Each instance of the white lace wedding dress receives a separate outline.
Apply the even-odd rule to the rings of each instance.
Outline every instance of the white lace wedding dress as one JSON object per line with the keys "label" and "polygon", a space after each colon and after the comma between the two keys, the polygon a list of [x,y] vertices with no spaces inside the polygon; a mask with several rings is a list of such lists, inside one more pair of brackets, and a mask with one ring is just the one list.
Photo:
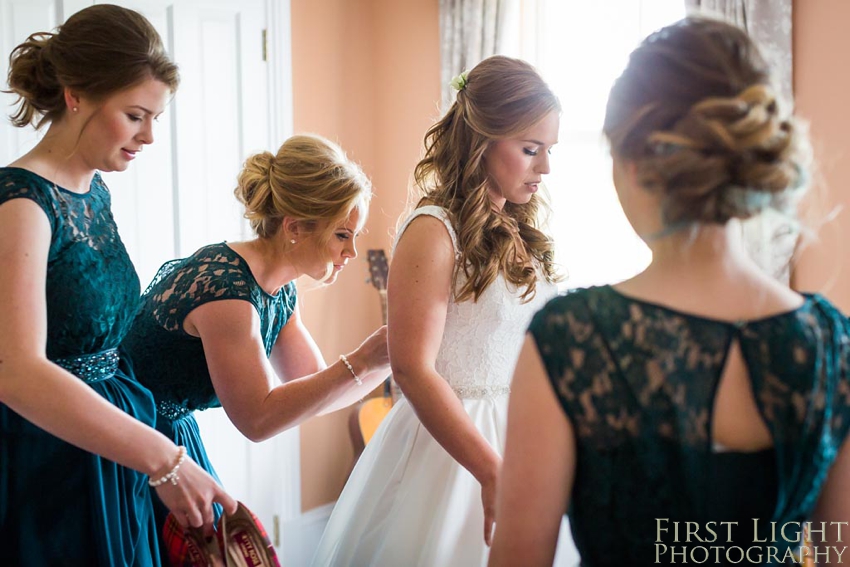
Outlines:
{"label": "white lace wedding dress", "polygon": [[[410,404],[402,397],[383,421],[361,456],[335,506],[312,563],[313,567],[451,567],[486,566],[489,550],[483,539],[483,515],[480,484],[439,445],[420,422]],[[530,317],[555,293],[555,286],[544,281],[539,282],[537,295],[530,303],[522,304],[518,293],[511,290],[501,277],[486,289],[477,302],[449,303],[442,342],[436,362],[436,369],[452,387],[481,435],[502,455],[504,448],[509,386]],[[569,532],[562,526],[557,565],[576,565],[578,560]],[[456,236],[442,208],[430,206],[417,209],[402,225],[399,236],[415,217],[424,214],[436,217],[445,223],[457,252]]]}

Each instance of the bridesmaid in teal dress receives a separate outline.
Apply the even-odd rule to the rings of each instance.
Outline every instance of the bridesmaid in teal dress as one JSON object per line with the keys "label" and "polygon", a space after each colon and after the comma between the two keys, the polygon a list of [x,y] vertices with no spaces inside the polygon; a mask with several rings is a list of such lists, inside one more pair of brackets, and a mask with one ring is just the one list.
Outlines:
{"label": "bridesmaid in teal dress", "polygon": [[[248,158],[240,175],[235,193],[243,204],[257,236],[249,241],[205,245],[189,257],[166,262],[142,296],[142,306],[123,344],[132,359],[137,378],[152,392],[156,401],[157,428],[176,443],[187,447],[188,454],[214,475],[193,412],[223,406],[229,418],[246,437],[254,441],[265,440],[317,414],[333,411],[359,400],[386,377],[388,362],[385,326],[376,331],[356,349],[328,366],[302,321],[298,306],[295,279],[305,275],[328,286],[357,254],[355,242],[365,222],[372,188],[367,177],[334,143],[314,135],[299,135],[287,139],[275,155],[265,151]],[[157,505],[158,523],[163,524],[166,510]]]}
{"label": "bridesmaid in teal dress", "polygon": [[[817,554],[819,564],[838,565],[849,561],[845,546],[850,497],[850,320],[820,294],[799,294],[762,272],[746,254],[739,221],[772,207],[788,214],[807,185],[808,141],[793,116],[784,112],[771,87],[770,70],[745,32],[717,20],[688,18],[650,35],[632,54],[627,67],[611,90],[604,127],[614,161],[614,183],[625,214],[652,251],[652,263],[643,273],[615,285],[576,290],[551,301],[534,318],[515,374],[492,565],[550,565],[560,518],[568,510],[582,566],[620,566],[680,563],[786,565]],[[801,527],[811,520],[814,528],[808,542]]]}
{"label": "bridesmaid in teal dress", "polygon": [[160,565],[149,483],[157,484],[158,495],[186,523],[211,529],[213,500],[234,511],[236,505],[207,473],[182,455],[185,451],[154,429],[155,409],[151,394],[137,382],[119,347],[138,306],[139,282],[110,212],[110,194],[98,171],[124,171],[140,148],[152,142],[152,120],[161,113],[178,83],[177,68],[167,57],[154,28],[139,14],[116,6],[96,5],[71,16],[56,34],[34,34],[12,52],[9,86],[21,101],[13,120],[16,126],[51,125],[34,149],[0,171],[0,377],[0,565],[141,566]]}

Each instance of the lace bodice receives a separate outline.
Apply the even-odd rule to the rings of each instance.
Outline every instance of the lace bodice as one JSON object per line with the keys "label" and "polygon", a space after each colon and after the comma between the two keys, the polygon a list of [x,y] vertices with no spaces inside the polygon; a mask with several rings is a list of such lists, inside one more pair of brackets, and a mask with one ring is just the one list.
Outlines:
{"label": "lace bodice", "polygon": [[[435,366],[438,371],[461,397],[481,397],[506,392],[509,387],[527,326],[532,316],[556,291],[555,286],[542,278],[538,283],[536,296],[529,302],[524,303],[520,300],[521,290],[512,289],[501,275],[483,293],[477,301],[449,302],[442,340]],[[450,235],[457,259],[458,244],[456,234],[445,210],[436,206],[426,206],[415,210],[400,227],[398,239],[413,219],[421,215],[433,216],[441,221]],[[457,282],[458,288],[462,285],[462,281]]]}
{"label": "lace bodice", "polygon": [[0,204],[12,199],[23,198],[34,201],[46,213],[51,229],[46,281],[47,329],[47,357],[53,360],[95,353],[118,346],[128,328],[134,314],[139,294],[139,281],[132,263],[118,234],[111,210],[110,194],[99,174],[95,174],[88,193],[82,194],[74,193],[58,187],[44,178],[23,168],[0,168]]}
{"label": "lace bodice", "polygon": [[224,242],[203,247],[187,258],[170,261],[162,266],[142,296],[142,305],[124,344],[134,363],[137,379],[153,392],[161,417],[177,418],[193,410],[220,406],[211,381],[201,339],[184,332],[183,323],[190,311],[208,302],[233,299],[247,301],[257,310],[266,353],[268,357],[280,331],[294,311],[297,297],[295,283],[291,282],[274,295],[265,292],[257,282],[245,260]]}
{"label": "lace bodice", "polygon": [[[574,428],[578,454],[570,514],[573,531],[584,565],[641,565],[654,563],[655,518],[696,522],[740,521],[750,539],[736,542],[754,541],[753,518],[760,518],[762,529],[772,520],[781,523],[809,520],[827,473],[850,428],[850,321],[821,296],[809,295],[799,309],[759,320],[730,323],[696,316],[624,296],[609,286],[576,291],[552,300],[536,315],[530,327],[554,389]],[[714,399],[732,341],[739,342],[758,407],[773,437],[774,449],[757,453],[717,452],[712,441],[711,428]],[[772,545],[789,547],[795,544],[782,541]],[[770,535],[761,530],[760,540]]]}

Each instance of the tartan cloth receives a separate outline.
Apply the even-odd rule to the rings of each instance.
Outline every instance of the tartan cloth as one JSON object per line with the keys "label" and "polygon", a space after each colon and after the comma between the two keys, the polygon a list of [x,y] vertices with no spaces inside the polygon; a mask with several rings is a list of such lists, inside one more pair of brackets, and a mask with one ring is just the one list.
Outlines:
{"label": "tartan cloth", "polygon": [[201,547],[200,543],[191,532],[186,531],[170,512],[166,518],[162,533],[163,544],[171,567],[207,567],[210,563],[206,552]]}
{"label": "tartan cloth", "polygon": [[[280,567],[274,547],[265,529],[257,516],[252,513],[240,502],[236,513],[226,518],[223,514],[219,521],[214,542],[207,544],[200,528],[184,529],[170,512],[166,518],[162,533],[163,543],[171,567],[207,567],[213,564],[211,555],[219,559],[216,564],[230,564],[225,557],[235,555],[243,559],[244,564],[259,567]],[[223,553],[225,545],[223,538],[223,523],[227,534],[227,554]]]}

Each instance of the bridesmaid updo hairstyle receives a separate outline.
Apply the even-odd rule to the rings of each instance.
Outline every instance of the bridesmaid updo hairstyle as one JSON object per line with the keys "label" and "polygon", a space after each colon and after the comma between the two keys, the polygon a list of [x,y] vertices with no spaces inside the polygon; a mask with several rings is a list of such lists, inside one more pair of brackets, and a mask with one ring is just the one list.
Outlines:
{"label": "bridesmaid updo hairstyle", "polygon": [[546,280],[554,281],[558,278],[554,264],[554,248],[552,240],[540,230],[542,219],[548,211],[547,204],[538,193],[525,204],[506,203],[502,211],[495,210],[490,199],[485,153],[494,141],[516,137],[529,130],[552,112],[561,112],[559,100],[533,66],[523,60],[500,56],[492,56],[482,61],[452,84],[458,90],[456,99],[444,116],[428,130],[425,136],[425,156],[415,167],[414,178],[423,195],[418,205],[431,204],[447,208],[457,234],[460,257],[454,276],[456,283],[460,269],[465,272],[465,281],[457,294],[457,300],[477,299],[501,272],[511,284],[524,288],[523,299],[534,297],[539,265]]}
{"label": "bridesmaid updo hairstyle", "polygon": [[809,149],[807,136],[793,116],[784,114],[771,83],[770,68],[744,30],[715,19],[689,17],[651,34],[631,54],[626,68],[611,89],[603,128],[614,155],[635,162],[640,186],[663,195],[663,218],[668,225],[691,222],[724,224],[731,218],[746,219],[771,207],[787,214],[808,183]]}
{"label": "bridesmaid updo hairstyle", "polygon": [[286,140],[275,155],[269,152],[258,153],[248,158],[239,176],[234,194],[245,207],[245,216],[259,237],[270,238],[277,234],[285,217],[301,221],[308,230],[319,230],[319,242],[327,242],[335,231],[356,208],[360,214],[359,222],[361,227],[365,222],[371,197],[371,183],[359,166],[348,158],[340,147],[326,139],[315,135],[295,135]]}
{"label": "bridesmaid updo hairstyle", "polygon": [[168,57],[158,33],[149,21],[137,12],[116,5],[97,4],[75,13],[54,32],[35,32],[11,52],[8,76],[9,92],[18,96],[19,109],[11,116],[12,123],[19,128],[32,124],[38,129],[46,122],[52,122],[62,117],[66,111],[64,88],[75,90],[95,101],[101,101],[115,93],[133,87],[151,77],[165,84],[173,94],[179,85],[178,67]]}

